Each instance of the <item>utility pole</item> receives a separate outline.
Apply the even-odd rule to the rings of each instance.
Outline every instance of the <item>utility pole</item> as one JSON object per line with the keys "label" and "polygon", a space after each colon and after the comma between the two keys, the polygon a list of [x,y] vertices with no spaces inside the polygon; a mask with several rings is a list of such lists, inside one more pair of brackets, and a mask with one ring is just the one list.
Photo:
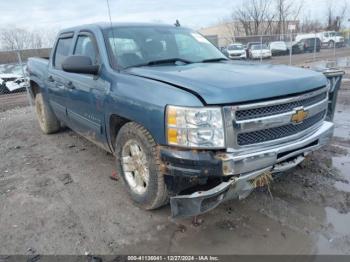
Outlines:
{"label": "utility pole", "polygon": [[296,25],[294,24],[290,24],[289,23],[288,28],[290,35],[290,42],[289,47],[290,45],[289,52],[289,65],[292,65],[292,56],[293,40],[293,31],[296,30]]}

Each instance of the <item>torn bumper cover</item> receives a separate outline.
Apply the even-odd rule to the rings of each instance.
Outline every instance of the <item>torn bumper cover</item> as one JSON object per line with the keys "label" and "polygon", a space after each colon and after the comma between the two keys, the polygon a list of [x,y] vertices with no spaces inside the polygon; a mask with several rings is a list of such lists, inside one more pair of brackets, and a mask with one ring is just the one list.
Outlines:
{"label": "torn bumper cover", "polygon": [[172,217],[182,217],[195,216],[206,212],[217,207],[221,203],[227,200],[238,198],[243,198],[247,196],[254,188],[250,182],[260,175],[270,170],[270,168],[266,168],[261,170],[246,175],[246,176],[237,178],[233,177],[227,182],[223,182],[217,186],[209,190],[196,192],[190,195],[182,195],[170,198],[170,201]]}
{"label": "torn bumper cover", "polygon": [[[227,181],[220,184],[206,191],[200,191],[187,195],[180,195],[171,197],[170,201],[172,217],[187,217],[199,215],[213,209],[223,202],[232,199],[242,199],[248,196],[254,189],[254,184],[252,181],[262,175],[285,171],[297,165],[302,162],[307,154],[323,146],[329,142],[333,134],[334,123],[325,121],[316,131],[300,140],[281,145],[277,147],[271,148],[248,154],[225,153],[225,155],[220,154],[220,158],[222,162],[222,169],[221,176],[230,177]],[[240,172],[237,177],[236,172],[244,170],[246,172]],[[215,170],[221,165],[217,163]]]}

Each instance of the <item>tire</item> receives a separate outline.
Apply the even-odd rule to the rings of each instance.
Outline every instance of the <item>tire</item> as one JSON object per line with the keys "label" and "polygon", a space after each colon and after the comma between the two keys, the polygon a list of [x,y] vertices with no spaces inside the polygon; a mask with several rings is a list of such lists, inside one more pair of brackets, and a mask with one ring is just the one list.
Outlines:
{"label": "tire", "polygon": [[52,110],[44,99],[41,93],[38,93],[35,97],[35,105],[36,113],[40,128],[46,134],[51,134],[57,132],[60,128],[60,123],[59,121]]}
{"label": "tire", "polygon": [[115,151],[117,172],[121,176],[129,195],[135,204],[143,209],[150,210],[156,209],[168,203],[169,199],[168,192],[164,181],[164,177],[161,171],[161,163],[158,152],[157,145],[149,132],[145,128],[138,124],[133,122],[129,122],[122,127],[118,133],[116,140]]}

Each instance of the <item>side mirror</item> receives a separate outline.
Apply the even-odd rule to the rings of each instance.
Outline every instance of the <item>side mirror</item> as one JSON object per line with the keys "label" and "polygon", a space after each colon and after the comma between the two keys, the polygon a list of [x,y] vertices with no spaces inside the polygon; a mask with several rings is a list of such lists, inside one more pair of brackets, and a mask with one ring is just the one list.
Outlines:
{"label": "side mirror", "polygon": [[69,56],[64,60],[62,64],[62,68],[64,71],[73,73],[90,74],[97,75],[99,71],[99,66],[97,65],[93,65],[90,57],[86,56],[72,55],[74,56]]}

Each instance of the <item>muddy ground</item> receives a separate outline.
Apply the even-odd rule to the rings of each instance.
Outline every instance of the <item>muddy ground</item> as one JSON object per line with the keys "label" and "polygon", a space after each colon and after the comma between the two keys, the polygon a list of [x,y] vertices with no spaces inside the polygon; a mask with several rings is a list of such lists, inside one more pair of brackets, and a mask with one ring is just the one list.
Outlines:
{"label": "muddy ground", "polygon": [[127,197],[121,181],[110,180],[110,176],[114,171],[114,158],[98,147],[67,129],[57,134],[48,136],[41,133],[31,107],[24,107],[0,112],[0,254],[116,254],[136,253],[141,254],[170,253],[209,254],[350,254],[350,82],[346,79],[338,100],[335,121],[336,125],[335,136],[331,145],[309,156],[307,160],[298,167],[276,179],[271,186],[270,190],[260,189],[243,201],[231,201],[226,203],[209,213],[199,217],[200,226],[194,225],[190,219],[178,220],[171,220],[169,206],[153,212],[144,211],[134,206]]}

